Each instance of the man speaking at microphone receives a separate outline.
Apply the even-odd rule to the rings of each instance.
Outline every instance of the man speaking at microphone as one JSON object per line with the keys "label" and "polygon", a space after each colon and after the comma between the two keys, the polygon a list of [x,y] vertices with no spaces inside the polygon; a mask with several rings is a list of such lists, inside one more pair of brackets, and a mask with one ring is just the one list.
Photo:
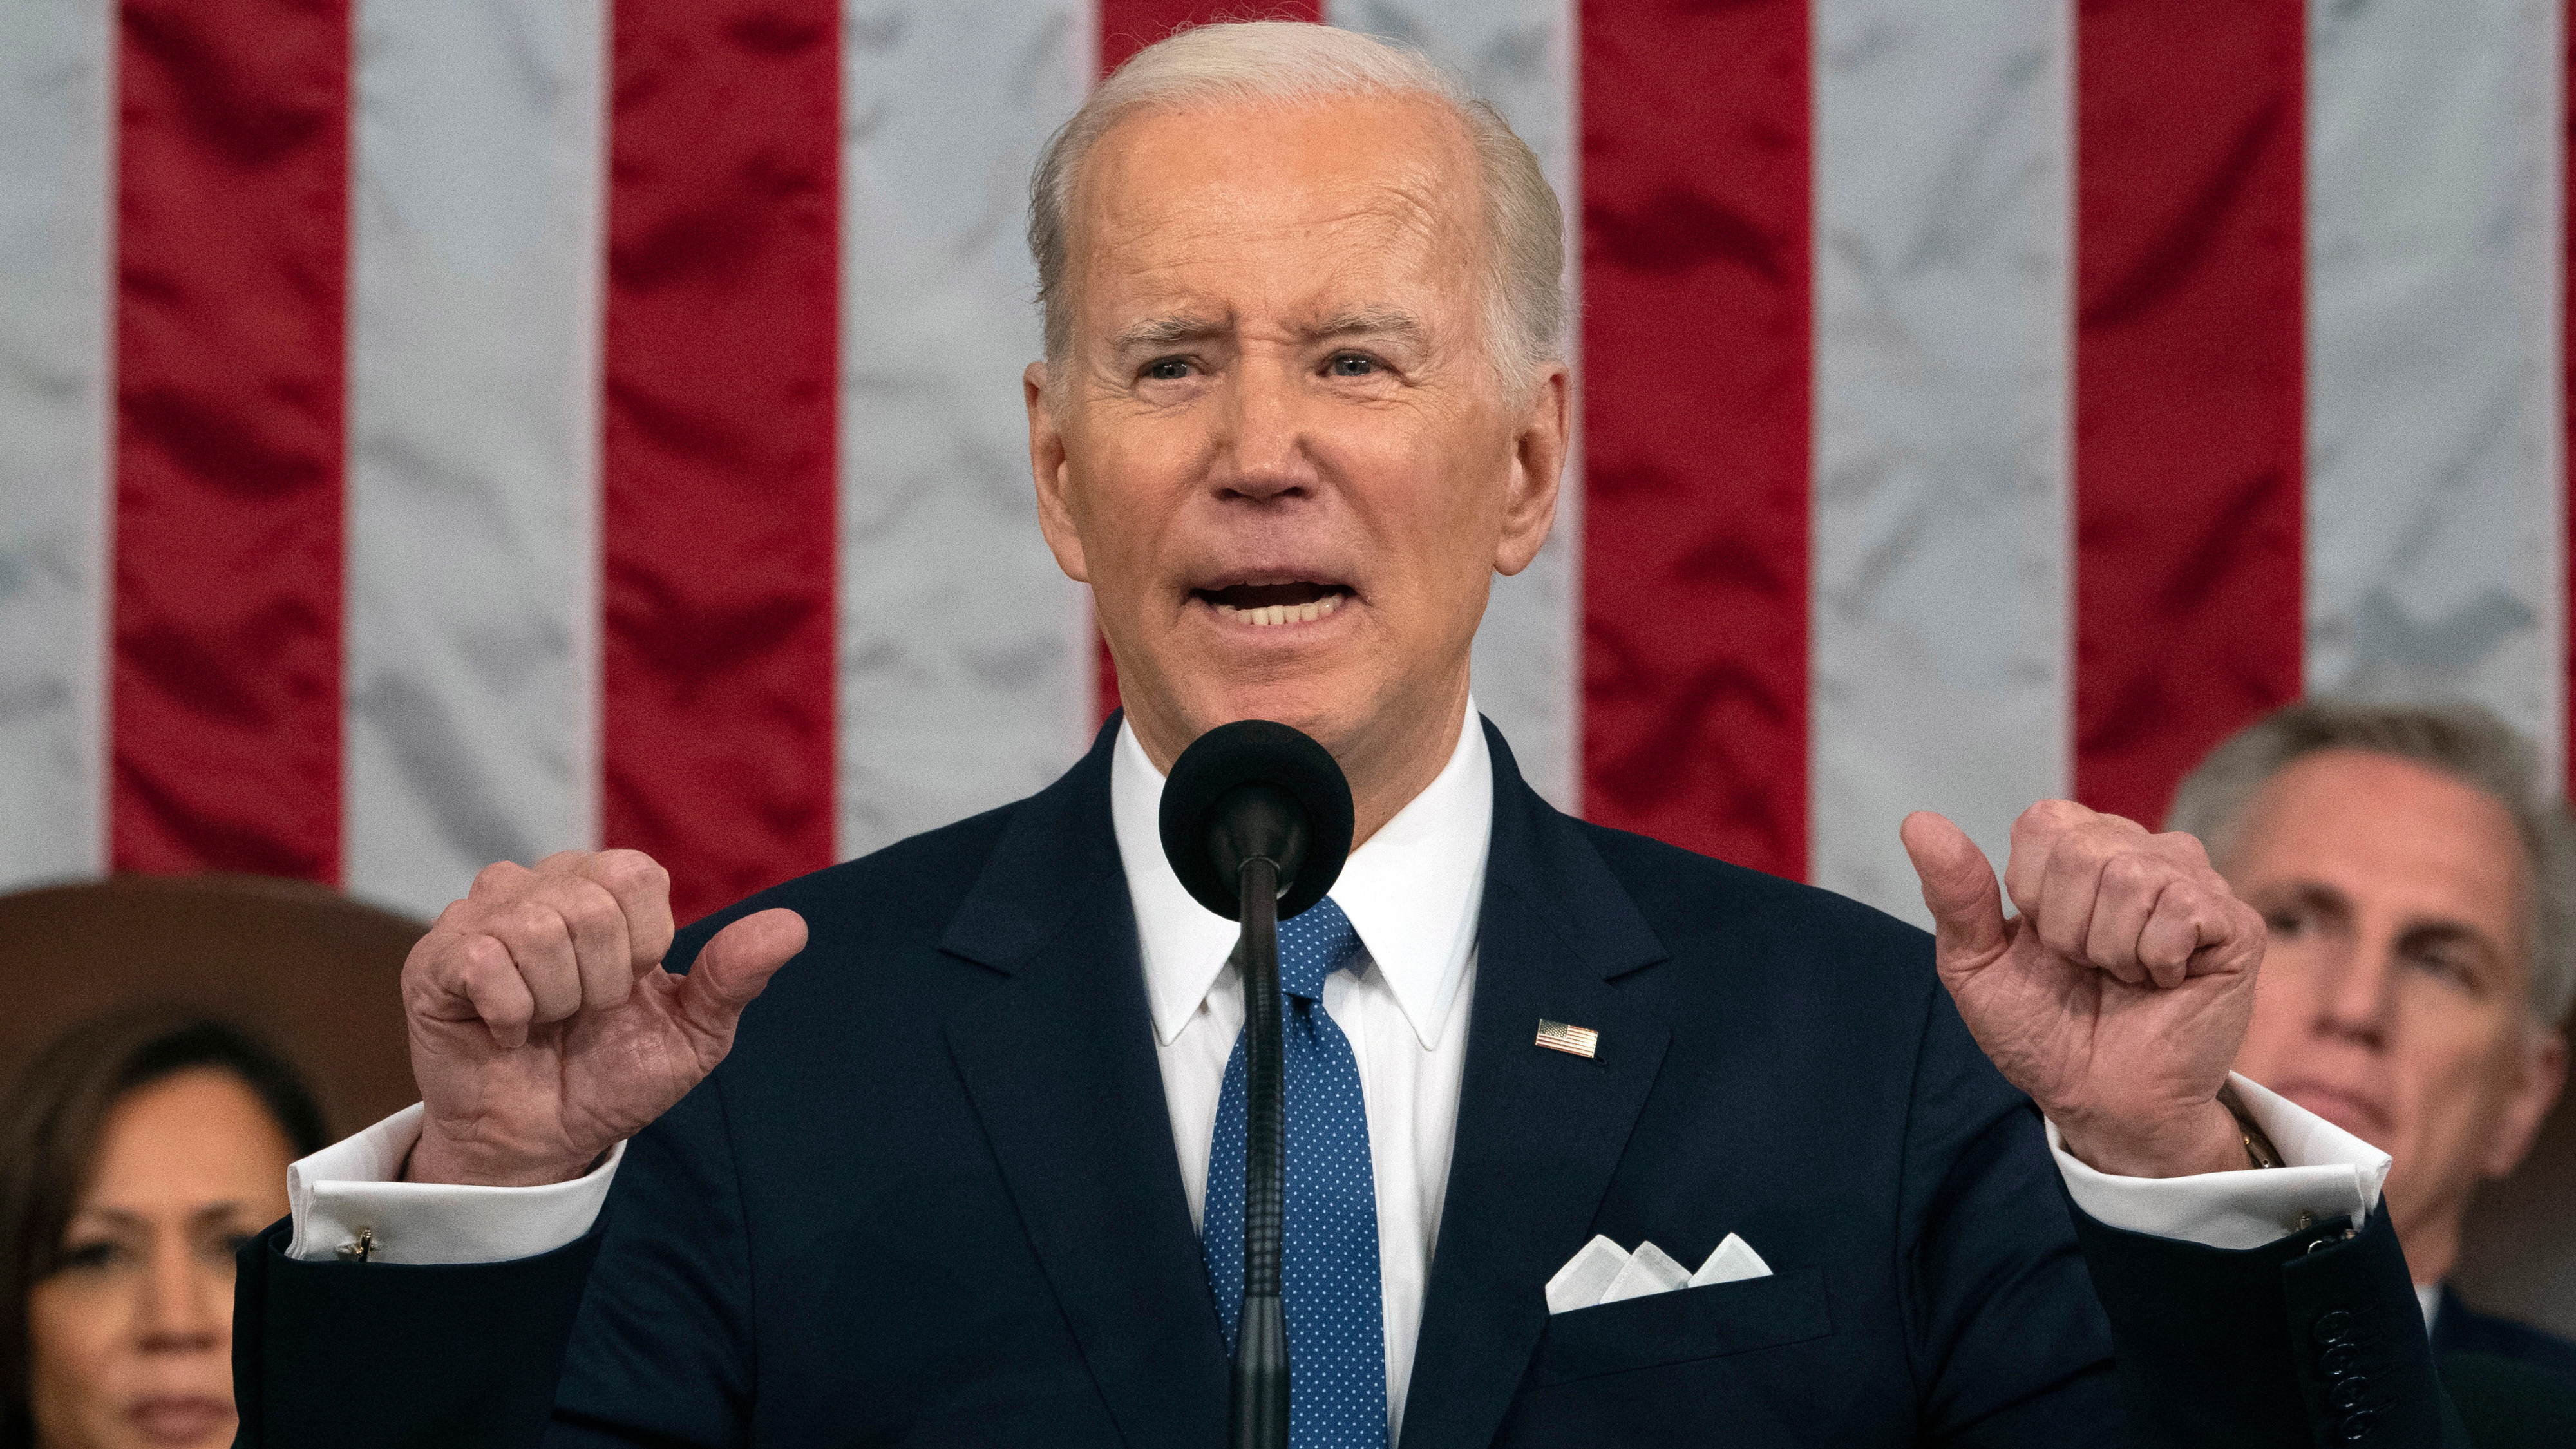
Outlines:
{"label": "man speaking at microphone", "polygon": [[1845,900],[1561,816],[1533,794],[1470,703],[1469,653],[1493,576],[1523,569],[1550,530],[1568,438],[1560,211],[1525,146],[1445,76],[1405,52],[1322,26],[1259,24],[1193,30],[1143,52],[1101,87],[1045,153],[1031,189],[1047,348],[1024,382],[1042,527],[1067,573],[1092,585],[1128,709],[1078,766],[1040,795],[769,891],[675,935],[660,868],[628,851],[490,867],[412,953],[404,984],[422,1105],[295,1167],[293,1219],[244,1249],[239,1364],[244,1444],[1191,1446],[1222,1443],[1241,1248],[1244,1119],[1235,928],[1187,896],[1155,835],[1162,772],[1205,730],[1246,717],[1285,721],[1324,743],[1350,781],[1358,842],[1328,900],[1280,928],[1290,1071],[1285,1290],[1297,1449],[1360,1446],[2441,1442],[2448,1422],[2401,1255],[2376,1202],[2386,1157],[2247,1083],[2228,1090],[2265,933],[2191,842],[2053,801],[2022,817],[2002,886],[1961,831],[1932,815],[1905,822],[1938,941]]}

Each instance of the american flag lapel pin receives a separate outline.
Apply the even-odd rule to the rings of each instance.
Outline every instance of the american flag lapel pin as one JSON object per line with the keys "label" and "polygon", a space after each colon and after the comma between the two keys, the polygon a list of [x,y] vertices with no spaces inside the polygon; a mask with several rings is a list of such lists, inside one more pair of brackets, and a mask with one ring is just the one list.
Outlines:
{"label": "american flag lapel pin", "polygon": [[1536,1035],[1537,1046],[1589,1059],[1595,1058],[1599,1037],[1598,1032],[1592,1029],[1549,1020],[1540,1019]]}

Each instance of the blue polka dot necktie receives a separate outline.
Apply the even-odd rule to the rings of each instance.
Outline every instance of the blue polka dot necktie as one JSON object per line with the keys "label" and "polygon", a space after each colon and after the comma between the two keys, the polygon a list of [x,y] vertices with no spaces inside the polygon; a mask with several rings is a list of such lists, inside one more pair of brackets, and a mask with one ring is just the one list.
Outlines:
{"label": "blue polka dot necktie", "polygon": [[[1290,1449],[1386,1449],[1387,1417],[1377,1218],[1369,1141],[1356,1058],[1347,1038],[1320,1004],[1324,980],[1356,955],[1361,941],[1345,913],[1330,897],[1278,926],[1287,1132],[1282,1292],[1291,1370]],[[1213,1133],[1202,1246],[1230,1355],[1235,1345],[1243,1284],[1243,1209],[1247,1129],[1246,1046],[1240,1033],[1227,1064]]]}

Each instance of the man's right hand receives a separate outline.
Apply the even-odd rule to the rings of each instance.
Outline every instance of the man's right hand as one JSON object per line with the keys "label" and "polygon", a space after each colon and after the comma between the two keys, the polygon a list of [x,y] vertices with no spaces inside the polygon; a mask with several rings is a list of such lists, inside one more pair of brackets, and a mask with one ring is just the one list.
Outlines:
{"label": "man's right hand", "polygon": [[407,958],[402,984],[414,1072],[426,1106],[422,1131],[402,1175],[409,1181],[522,1186],[564,1181],[586,1174],[604,1152],[657,1118],[708,1075],[729,1051],[741,1011],[807,940],[806,924],[794,911],[772,908],[735,921],[706,942],[686,976],[674,976],[659,965],[675,936],[667,872],[640,851],[556,853],[529,869],[504,861],[480,872],[465,899],[451,903]]}

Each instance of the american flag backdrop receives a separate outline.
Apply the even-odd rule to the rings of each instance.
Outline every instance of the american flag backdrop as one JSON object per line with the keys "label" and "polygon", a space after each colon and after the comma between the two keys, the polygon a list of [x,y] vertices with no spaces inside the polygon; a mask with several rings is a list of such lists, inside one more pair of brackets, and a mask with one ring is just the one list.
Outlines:
{"label": "american flag backdrop", "polygon": [[[240,869],[311,878],[426,914],[488,861],[606,842],[661,855],[689,912],[1030,791],[1077,756],[1111,697],[1082,589],[1059,576],[1035,528],[1017,373],[1039,346],[1021,227],[1029,162],[1101,69],[1212,5],[1100,0],[13,0],[0,10],[0,888],[126,870]],[[1296,14],[1405,39],[1461,70],[1507,113],[1566,197],[1579,305],[1580,449],[1556,536],[1532,571],[1499,584],[1478,647],[1477,696],[1547,795],[1591,816],[1921,915],[1893,831],[1907,808],[1941,808],[1998,853],[2019,807],[2053,794],[2152,819],[2179,773],[2224,732],[2304,689],[2482,699],[2566,760],[2565,16],[2556,0],[1336,0]]]}

